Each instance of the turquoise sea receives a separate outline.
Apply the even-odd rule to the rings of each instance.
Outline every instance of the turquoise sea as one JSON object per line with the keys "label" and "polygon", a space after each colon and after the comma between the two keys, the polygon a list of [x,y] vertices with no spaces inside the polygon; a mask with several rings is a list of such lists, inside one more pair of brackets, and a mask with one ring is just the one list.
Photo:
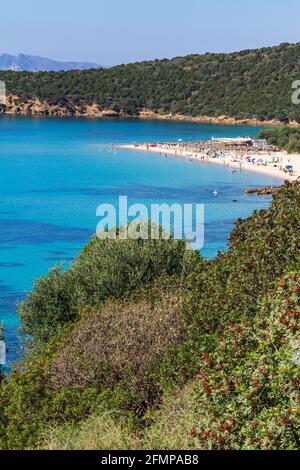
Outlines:
{"label": "turquoise sea", "polygon": [[[0,320],[5,324],[10,362],[16,358],[19,345],[16,305],[32,287],[32,282],[48,271],[49,267],[61,262],[70,263],[95,231],[97,223],[96,208],[103,202],[116,204],[119,195],[128,195],[129,202],[158,203],[205,203],[205,246],[202,255],[212,258],[218,250],[226,249],[227,238],[235,219],[248,217],[255,209],[266,207],[271,199],[244,195],[244,187],[278,184],[277,179],[250,172],[232,173],[231,169],[222,166],[204,163],[191,162],[175,157],[164,158],[158,155],[122,150],[113,151],[111,144],[139,142],[207,139],[213,136],[255,136],[259,131],[255,128],[205,125],[161,121],[64,119],[0,117],[0,221]],[[218,198],[212,194],[216,189],[219,193]]]}

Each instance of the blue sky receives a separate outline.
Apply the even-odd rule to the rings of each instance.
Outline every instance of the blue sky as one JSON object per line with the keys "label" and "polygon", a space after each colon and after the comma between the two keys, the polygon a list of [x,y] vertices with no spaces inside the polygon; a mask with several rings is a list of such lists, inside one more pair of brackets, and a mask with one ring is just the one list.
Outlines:
{"label": "blue sky", "polygon": [[278,44],[282,42],[300,42],[299,20],[300,14],[300,0],[64,0],[10,0],[1,4],[0,53],[6,52],[14,54],[20,52],[44,56],[60,60],[87,60],[109,65],[147,59],[170,57],[195,53],[222,51],[230,51]]}

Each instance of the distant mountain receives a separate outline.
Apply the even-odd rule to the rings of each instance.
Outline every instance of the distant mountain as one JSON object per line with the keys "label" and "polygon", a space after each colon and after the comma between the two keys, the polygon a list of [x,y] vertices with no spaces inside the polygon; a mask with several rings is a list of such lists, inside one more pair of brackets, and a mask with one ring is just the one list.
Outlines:
{"label": "distant mountain", "polygon": [[99,64],[87,62],[62,62],[56,61],[46,58],[35,56],[20,54],[16,56],[7,54],[2,54],[0,57],[0,70],[27,71],[33,72],[44,71],[60,71],[79,70],[83,70],[97,68],[103,67]]}

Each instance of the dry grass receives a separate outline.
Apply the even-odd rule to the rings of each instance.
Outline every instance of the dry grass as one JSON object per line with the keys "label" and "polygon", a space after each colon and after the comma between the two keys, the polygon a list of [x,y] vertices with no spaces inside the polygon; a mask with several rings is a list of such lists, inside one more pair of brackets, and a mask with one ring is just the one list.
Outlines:
{"label": "dry grass", "polygon": [[194,383],[192,383],[181,390],[175,391],[164,399],[161,409],[151,414],[151,420],[155,423],[139,434],[131,429],[125,422],[115,421],[109,414],[95,415],[76,425],[59,426],[48,431],[44,437],[43,449],[54,450],[136,450],[140,449],[159,450],[188,450],[197,448],[192,432],[196,417],[195,408],[195,403],[193,395]]}
{"label": "dry grass", "polygon": [[114,302],[109,302],[100,310],[90,309],[85,312],[81,320],[71,334],[67,342],[63,344],[59,353],[51,366],[49,380],[52,387],[57,390],[66,387],[75,389],[87,387],[96,384],[102,387],[111,388],[121,382],[126,384],[126,388],[140,403],[144,403],[145,407],[153,403],[160,393],[157,382],[153,377],[158,373],[164,356],[170,348],[175,346],[182,342],[186,336],[183,319],[180,312],[181,308],[181,296],[166,294],[163,299],[156,303],[145,301],[140,303]]}
{"label": "dry grass", "polygon": [[156,411],[153,417],[154,424],[145,430],[142,440],[142,448],[154,450],[188,450],[197,448],[193,433],[194,426],[197,421],[196,408],[197,410],[196,402],[194,398],[194,393],[195,383],[192,382],[180,390],[175,390],[166,397],[165,397],[160,410]]}
{"label": "dry grass", "polygon": [[68,425],[57,428],[51,429],[47,434],[43,448],[50,450],[118,450],[139,449],[139,440],[134,434],[130,432],[126,425],[123,426],[113,420],[109,414],[99,416],[92,416],[87,420],[79,425],[75,426]]}

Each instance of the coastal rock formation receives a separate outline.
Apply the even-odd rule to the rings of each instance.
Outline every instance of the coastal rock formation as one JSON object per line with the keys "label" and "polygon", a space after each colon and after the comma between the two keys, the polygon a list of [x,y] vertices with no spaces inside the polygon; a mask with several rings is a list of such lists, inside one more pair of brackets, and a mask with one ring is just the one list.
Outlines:
{"label": "coastal rock formation", "polygon": [[90,116],[115,115],[112,111],[108,113],[102,112],[96,104],[90,105],[83,105],[76,103],[67,101],[63,104],[51,104],[50,102],[41,100],[37,98],[24,100],[17,96],[7,96],[5,105],[2,108],[2,113],[5,114],[31,116],[62,116]]}
{"label": "coastal rock formation", "polygon": [[271,195],[273,195],[277,193],[280,189],[280,187],[261,187],[259,188],[249,188],[245,189],[245,193],[250,195],[252,194],[256,194],[260,196]]}
{"label": "coastal rock formation", "polygon": [[[201,124],[241,125],[256,126],[279,126],[283,124],[275,120],[261,122],[256,119],[236,119],[225,115],[216,117],[204,116],[198,116],[194,117],[180,114],[163,114],[145,109],[133,115],[127,113],[122,111],[117,111],[106,108],[101,108],[97,103],[89,104],[77,102],[63,99],[61,103],[52,104],[50,100],[43,100],[39,98],[29,98],[25,100],[18,96],[11,95],[6,98],[6,104],[0,107],[0,114],[31,116],[54,116],[59,117],[76,116],[99,117],[133,117],[143,119],[154,119],[174,121],[194,122]],[[300,124],[296,122],[290,122],[289,127],[300,127]]]}
{"label": "coastal rock formation", "polygon": [[[177,121],[193,122],[201,124],[209,124],[232,125],[241,125],[266,127],[275,126],[281,126],[284,124],[276,119],[261,121],[255,118],[242,119],[238,119],[226,115],[214,116],[215,117],[205,115],[191,116],[179,114],[162,114],[158,113],[148,110],[144,110],[139,113],[139,117],[143,119],[155,119]],[[289,124],[290,127],[300,127],[299,123],[295,121],[291,121]]]}

